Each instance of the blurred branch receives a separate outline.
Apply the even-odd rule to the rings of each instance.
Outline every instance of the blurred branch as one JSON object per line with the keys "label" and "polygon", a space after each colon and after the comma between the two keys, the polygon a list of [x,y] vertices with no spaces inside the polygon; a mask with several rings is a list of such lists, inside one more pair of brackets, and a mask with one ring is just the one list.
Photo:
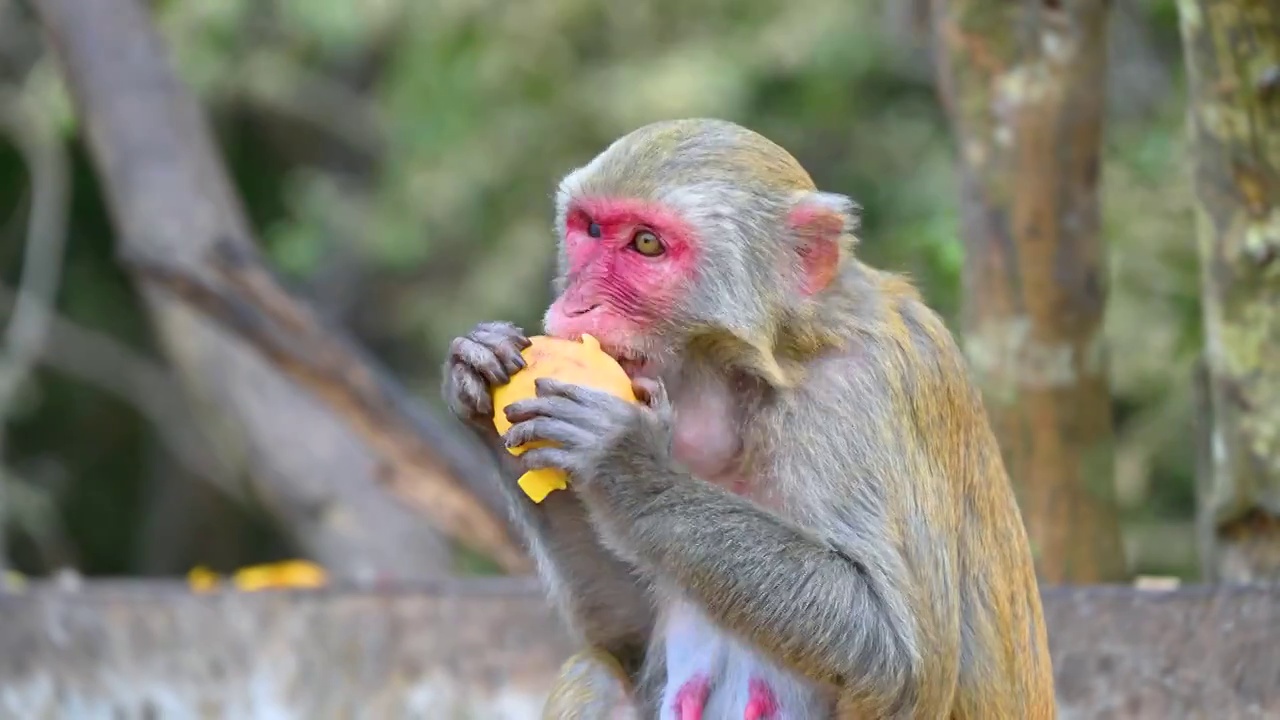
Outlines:
{"label": "blurred branch", "polygon": [[916,69],[921,75],[921,79],[927,78],[935,60],[936,44],[931,29],[931,13],[930,0],[882,0],[881,8],[882,20],[886,35],[894,41],[890,45],[901,52],[907,68]]}
{"label": "blurred branch", "polygon": [[[381,549],[372,559],[382,573],[404,576],[418,556],[386,526],[393,508],[368,495],[379,480],[447,534],[489,556],[509,571],[528,571],[531,565],[510,530],[497,491],[497,467],[474,443],[436,422],[350,341],[285,292],[261,262],[248,223],[219,158],[199,106],[174,75],[164,49],[146,13],[136,0],[39,0],[34,3],[59,56],[76,101],[119,234],[119,255],[135,275],[167,350],[211,425],[231,436],[255,466],[277,510],[323,534],[330,548],[359,554],[360,544]],[[401,522],[401,533],[422,535],[424,528]]]}
{"label": "blurred branch", "polygon": [[374,106],[370,101],[322,74],[310,70],[284,53],[272,48],[263,48],[255,51],[240,64],[242,71],[228,78],[229,87],[226,91],[279,113],[315,126],[369,159],[381,157],[384,141],[382,124]]}
{"label": "blurred branch", "polygon": [[452,478],[443,475],[423,412],[411,403],[409,396],[349,343],[286,294],[252,253],[227,237],[213,243],[210,264],[223,282],[209,281],[176,266],[124,255],[124,264],[139,277],[160,286],[251,344],[279,369],[308,388],[339,412],[388,462],[384,479],[392,488],[427,512],[442,529],[513,569],[524,566],[524,555],[510,542],[509,529]]}
{"label": "blurred branch", "polygon": [[10,467],[0,467],[0,486],[4,487],[11,522],[16,529],[24,531],[39,557],[39,562],[45,569],[51,569],[63,564],[70,558],[68,536],[62,521],[56,494],[43,483],[20,475]]}
{"label": "blurred branch", "polygon": [[[16,396],[29,375],[48,334],[50,308],[55,302],[63,260],[68,208],[68,160],[61,142],[48,131],[54,124],[42,121],[21,96],[7,89],[0,89],[0,127],[18,149],[28,169],[31,187],[31,204],[20,283],[23,291],[10,318],[4,338],[3,354],[0,358],[0,459],[3,455],[4,431]],[[7,555],[4,543],[8,513],[5,492],[8,483],[0,483],[0,570],[4,569]]]}
{"label": "blurred branch", "polygon": [[[218,489],[234,499],[244,501],[247,495],[236,479],[239,470],[211,451],[206,440],[198,434],[190,410],[184,402],[181,387],[166,367],[139,354],[108,335],[78,325],[51,312],[47,317],[46,336],[38,358],[39,364],[105,391],[127,403],[148,420],[174,457],[192,472],[214,483]],[[8,312],[16,305],[19,293],[0,285],[0,310]]]}

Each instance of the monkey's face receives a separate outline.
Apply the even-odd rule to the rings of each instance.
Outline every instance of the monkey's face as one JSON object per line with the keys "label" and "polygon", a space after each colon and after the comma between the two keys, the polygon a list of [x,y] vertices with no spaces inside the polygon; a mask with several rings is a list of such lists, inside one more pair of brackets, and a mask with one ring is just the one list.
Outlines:
{"label": "monkey's face", "polygon": [[721,364],[740,360],[772,377],[771,359],[780,326],[808,313],[839,270],[841,247],[852,243],[856,206],[848,197],[817,191],[807,173],[785,150],[757,134],[725,121],[691,119],[653,123],[618,139],[586,165],[566,175],[555,196],[560,247],[556,298],[543,320],[547,334],[573,339],[588,332],[633,375],[675,375],[678,362],[695,358]]}
{"label": "monkey's face", "polygon": [[565,214],[562,260],[564,273],[558,284],[562,289],[545,316],[547,333],[572,339],[589,333],[634,376],[657,374],[659,359],[669,356],[677,339],[675,329],[681,326],[678,310],[694,278],[699,256],[696,230],[677,213],[659,203],[634,199],[576,197]]}

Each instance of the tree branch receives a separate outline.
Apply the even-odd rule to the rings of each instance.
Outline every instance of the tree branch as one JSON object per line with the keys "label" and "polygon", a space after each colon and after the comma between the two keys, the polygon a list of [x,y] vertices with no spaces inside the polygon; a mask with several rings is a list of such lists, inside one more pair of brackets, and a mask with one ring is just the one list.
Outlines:
{"label": "tree branch", "polygon": [[[4,429],[16,395],[30,373],[48,334],[49,318],[59,284],[65,240],[68,206],[68,161],[60,141],[47,131],[49,124],[36,117],[21,96],[0,88],[0,127],[14,142],[25,160],[31,180],[31,207],[20,282],[23,292],[13,312],[5,333],[3,355],[0,359],[0,457],[3,457]],[[4,570],[8,558],[4,543],[6,511],[5,483],[0,483],[0,571]]]}
{"label": "tree branch", "polygon": [[[80,111],[120,237],[119,255],[136,277],[166,347],[198,405],[211,413],[213,427],[239,429],[241,452],[275,471],[271,492],[312,494],[315,474],[327,475],[334,489],[384,480],[389,488],[449,535],[492,558],[508,571],[529,571],[528,559],[512,534],[497,493],[497,466],[461,433],[446,431],[350,341],[285,292],[262,264],[244,213],[225,173],[198,105],[176,78],[153,26],[137,0],[37,0],[34,4],[60,59]],[[310,513],[327,519],[335,535],[344,536],[352,519],[327,500]],[[376,517],[360,530],[366,541],[381,533]]]}
{"label": "tree branch", "polygon": [[429,513],[443,530],[503,560],[523,562],[519,558],[502,556],[507,527],[494,525],[468,491],[444,474],[429,438],[437,432],[386,374],[376,371],[355,346],[288,297],[256,258],[244,253],[244,245],[223,237],[212,245],[213,258],[209,263],[223,283],[207,282],[176,267],[124,255],[123,262],[136,276],[168,291],[253,346],[279,368],[335,408],[387,461],[380,479]]}
{"label": "tree branch", "polygon": [[[139,355],[110,336],[83,327],[52,312],[48,317],[45,341],[41,346],[37,364],[109,393],[134,408],[150,423],[174,458],[190,471],[215,484],[218,490],[239,501],[247,500],[244,488],[236,480],[242,470],[228,464],[225,459],[212,452],[206,440],[196,430],[195,421],[183,398],[181,386],[165,366]],[[19,293],[0,285],[0,311],[10,312],[17,303]]]}

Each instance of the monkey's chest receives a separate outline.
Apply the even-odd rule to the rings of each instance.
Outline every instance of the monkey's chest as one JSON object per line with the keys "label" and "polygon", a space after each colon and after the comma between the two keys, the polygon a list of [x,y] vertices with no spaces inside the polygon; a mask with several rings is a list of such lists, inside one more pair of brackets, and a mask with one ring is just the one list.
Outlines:
{"label": "monkey's chest", "polygon": [[676,460],[687,468],[693,475],[740,493],[746,492],[749,488],[748,478],[743,472],[742,462],[743,446],[739,422],[735,422],[732,399],[727,393],[709,391],[678,399],[674,406],[674,434],[672,451]]}

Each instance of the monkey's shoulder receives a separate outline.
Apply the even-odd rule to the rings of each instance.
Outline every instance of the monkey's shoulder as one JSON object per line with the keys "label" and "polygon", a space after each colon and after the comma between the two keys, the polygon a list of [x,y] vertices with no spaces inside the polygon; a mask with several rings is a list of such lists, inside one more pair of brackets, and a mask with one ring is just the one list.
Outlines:
{"label": "monkey's shoulder", "polygon": [[848,451],[874,441],[884,448],[897,447],[900,466],[903,455],[924,458],[935,453],[969,455],[973,443],[986,446],[991,440],[980,398],[957,349],[932,332],[912,342],[900,333],[886,332],[855,337],[846,347],[810,362],[800,384],[779,393],[774,418],[794,432],[782,434],[809,448],[840,449],[833,457],[876,461]]}

